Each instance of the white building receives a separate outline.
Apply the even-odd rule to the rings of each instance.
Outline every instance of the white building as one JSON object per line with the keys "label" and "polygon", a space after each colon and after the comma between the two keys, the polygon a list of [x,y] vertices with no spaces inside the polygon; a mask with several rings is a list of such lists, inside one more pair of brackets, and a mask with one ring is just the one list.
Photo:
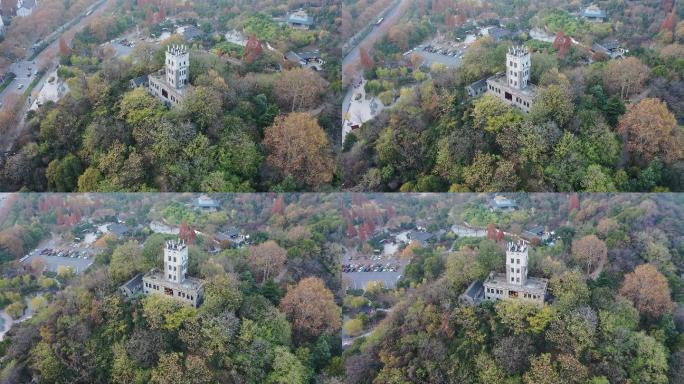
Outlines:
{"label": "white building", "polygon": [[38,4],[37,0],[18,0],[17,3],[17,13],[16,11],[17,16],[21,17],[25,17],[30,15],[37,6]]}
{"label": "white building", "polygon": [[506,270],[505,274],[491,272],[489,276],[484,283],[484,298],[487,300],[493,300],[513,298],[518,298],[530,300],[540,304],[544,303],[548,283],[547,279],[542,278],[528,277],[528,253],[529,247],[524,241],[508,243],[506,254]]}
{"label": "white building", "polygon": [[203,296],[203,288],[204,282],[199,279],[187,276],[188,262],[188,246],[182,241],[170,241],[165,244],[164,253],[164,266],[163,271],[154,269],[147,273],[142,279],[143,280],[142,289],[145,294],[156,293],[161,293],[197,307],[201,304]]}
{"label": "white building", "polygon": [[508,103],[521,109],[523,112],[528,113],[537,95],[537,90],[535,86],[529,82],[531,69],[531,56],[529,50],[523,46],[509,48],[506,58],[506,72],[495,75],[487,79],[487,93],[495,96]]}
{"label": "white building", "polygon": [[153,74],[150,74],[148,78],[148,89],[154,96],[161,100],[167,105],[179,105],[183,100],[189,79],[189,51],[186,45],[172,45],[167,47],[165,59],[165,68]]}

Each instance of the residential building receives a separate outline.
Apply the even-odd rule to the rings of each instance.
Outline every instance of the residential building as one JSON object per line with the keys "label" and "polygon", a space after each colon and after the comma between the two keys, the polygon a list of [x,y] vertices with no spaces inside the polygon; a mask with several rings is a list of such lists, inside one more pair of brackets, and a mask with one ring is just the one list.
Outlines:
{"label": "residential building", "polygon": [[164,265],[163,270],[153,269],[142,277],[143,283],[142,289],[145,294],[155,293],[159,294],[163,294],[194,306],[197,307],[202,303],[203,295],[204,281],[196,278],[187,276],[188,262],[188,248],[186,243],[181,240],[176,241],[169,241],[165,243],[164,252]]}
{"label": "residential building", "polygon": [[487,91],[487,79],[481,79],[477,81],[472,83],[466,87],[467,94],[471,97],[475,97],[479,96],[483,94]]}
{"label": "residential building", "polygon": [[490,202],[490,211],[515,211],[518,207],[516,202],[510,199],[505,197],[506,196],[496,195]]}
{"label": "residential building", "polygon": [[16,15],[20,17],[26,17],[30,15],[37,6],[38,4],[37,0],[18,0],[17,3],[17,8]]}
{"label": "residential building", "polygon": [[498,27],[491,27],[487,29],[487,35],[491,37],[494,41],[498,42],[507,38],[511,35],[511,32],[505,29]]}
{"label": "residential building", "polygon": [[151,93],[167,105],[180,105],[184,98],[189,80],[189,52],[187,46],[183,45],[169,45],[165,54],[165,68],[148,76],[148,88]]}
{"label": "residential building", "polygon": [[127,299],[131,298],[136,296],[142,292],[143,282],[143,274],[139,273],[119,288],[120,293]]}
{"label": "residential building", "polygon": [[413,230],[407,234],[407,236],[410,241],[411,242],[415,241],[419,243],[423,246],[427,245],[428,241],[434,236],[429,232]]}
{"label": "residential building", "polygon": [[305,10],[301,9],[300,10],[287,14],[286,19],[287,24],[291,27],[299,29],[310,29],[314,25],[314,21],[313,17],[309,16]]}
{"label": "residential building", "polygon": [[194,25],[188,25],[184,26],[181,26],[176,29],[176,33],[182,35],[186,42],[200,40],[204,37],[205,33]]}
{"label": "residential building", "polygon": [[217,201],[207,195],[202,195],[197,198],[196,203],[197,208],[201,210],[208,211],[212,212],[217,210],[219,207],[219,205]]}
{"label": "residential building", "polygon": [[233,227],[225,230],[214,235],[214,241],[224,248],[231,246],[239,247],[244,244],[248,237],[241,234],[239,229]]}
{"label": "residential building", "polygon": [[611,59],[615,59],[622,58],[628,51],[620,47],[619,41],[615,40],[607,40],[600,43],[594,43],[591,50],[595,54],[604,55]]}
{"label": "residential building", "polygon": [[322,70],[325,63],[321,58],[320,53],[317,49],[313,51],[297,52],[290,51],[286,53],[284,58],[289,61],[294,62],[305,68],[309,68],[318,71]]}
{"label": "residential building", "polygon": [[148,86],[148,75],[144,75],[131,79],[129,83],[130,88],[133,89],[140,87],[144,87],[147,88]]}
{"label": "residential building", "polygon": [[460,302],[471,306],[475,306],[480,304],[484,298],[484,287],[481,281],[477,280],[471,283],[464,293],[459,296],[459,300]]}
{"label": "residential building", "polygon": [[495,96],[507,103],[517,107],[526,113],[528,113],[537,95],[537,87],[530,83],[531,57],[529,50],[524,46],[510,47],[506,57],[506,72],[497,74],[487,79],[487,93]]}
{"label": "residential building", "polygon": [[114,235],[119,239],[120,239],[124,237],[131,232],[130,231],[129,227],[125,224],[121,223],[113,223],[113,224],[108,225],[107,230]]}
{"label": "residential building", "polygon": [[581,17],[587,21],[596,22],[603,22],[607,20],[607,16],[606,11],[601,10],[597,5],[593,4],[581,10]]}
{"label": "residential building", "polygon": [[484,296],[485,300],[494,300],[514,298],[526,299],[540,304],[544,304],[548,283],[548,279],[532,277],[528,277],[528,254],[529,248],[528,244],[521,240],[517,242],[509,242],[506,251],[506,273],[501,273],[491,272],[483,284],[484,288]]}

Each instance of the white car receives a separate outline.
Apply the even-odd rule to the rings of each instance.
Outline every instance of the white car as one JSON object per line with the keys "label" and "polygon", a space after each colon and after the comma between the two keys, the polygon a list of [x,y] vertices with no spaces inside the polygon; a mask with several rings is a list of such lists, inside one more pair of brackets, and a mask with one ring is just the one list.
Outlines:
{"label": "white car", "polygon": [[19,84],[17,88],[17,89],[21,90],[24,86],[24,84]]}

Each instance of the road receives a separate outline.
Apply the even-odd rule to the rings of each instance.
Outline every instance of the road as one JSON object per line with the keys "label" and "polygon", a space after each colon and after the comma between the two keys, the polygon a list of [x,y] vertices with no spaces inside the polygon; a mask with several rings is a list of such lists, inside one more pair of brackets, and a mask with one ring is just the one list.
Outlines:
{"label": "road", "polygon": [[[24,60],[13,63],[11,67],[13,71],[17,76],[0,95],[4,107],[7,96],[13,95],[21,97],[31,81],[36,71],[42,69],[49,70],[58,64],[59,56],[59,38],[57,38],[41,52],[32,61]],[[95,18],[101,15],[108,9],[116,4],[116,0],[107,0],[104,4],[93,11],[91,15],[84,17],[61,34],[61,35],[69,45],[75,34],[88,24]],[[16,124],[10,132],[6,132],[0,135],[0,152],[11,150],[16,138],[20,136],[23,124]],[[22,120],[30,104],[25,103],[19,115]],[[30,80],[27,75],[29,66],[32,68],[32,74]],[[23,84],[23,88],[19,89],[19,84]]]}
{"label": "road", "polygon": [[388,11],[384,17],[384,21],[380,25],[376,27],[345,56],[342,63],[343,75],[343,83],[347,84],[352,79],[344,80],[345,73],[353,78],[360,72],[358,65],[360,56],[359,49],[361,46],[370,47],[376,43],[392,26],[398,22],[408,8],[412,1],[413,0],[400,0],[395,7]]}

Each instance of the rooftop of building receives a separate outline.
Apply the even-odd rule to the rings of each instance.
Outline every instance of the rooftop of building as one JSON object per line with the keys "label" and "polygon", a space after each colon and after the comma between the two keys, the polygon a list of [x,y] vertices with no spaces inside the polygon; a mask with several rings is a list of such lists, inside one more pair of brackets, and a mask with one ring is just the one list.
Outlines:
{"label": "rooftop of building", "polygon": [[470,87],[472,89],[478,89],[486,86],[487,79],[485,78],[484,78],[474,82],[467,86]]}
{"label": "rooftop of building", "polygon": [[536,236],[541,236],[543,235],[545,231],[545,227],[543,226],[535,226],[525,230],[526,233]]}
{"label": "rooftop of building", "polygon": [[488,35],[492,37],[492,38],[496,40],[500,40],[507,37],[512,34],[511,33],[511,32],[503,28],[499,27],[492,27],[488,29]]}
{"label": "rooftop of building", "polygon": [[490,203],[493,207],[500,208],[516,208],[518,204],[514,201],[510,199],[505,197],[506,196],[497,195],[492,199]]}
{"label": "rooftop of building", "polygon": [[537,94],[537,87],[533,84],[529,83],[525,88],[521,89],[514,88],[508,85],[506,74],[505,72],[501,72],[487,79],[489,81],[495,83],[502,88],[508,89],[512,93],[521,95],[525,97],[534,98]]}
{"label": "rooftop of building", "polygon": [[207,195],[202,195],[197,198],[197,206],[203,208],[217,208],[219,205],[217,201]]}
{"label": "rooftop of building", "polygon": [[409,239],[411,240],[415,240],[423,242],[425,242],[432,238],[433,236],[432,234],[428,232],[412,230],[408,235]]}
{"label": "rooftop of building", "polygon": [[469,286],[463,294],[465,296],[469,297],[473,299],[477,299],[482,297],[482,295],[484,287],[481,281],[479,280],[474,280]]}
{"label": "rooftop of building", "polygon": [[582,14],[583,17],[592,18],[606,18],[607,16],[606,12],[600,9],[597,5],[593,4],[583,9]]}
{"label": "rooftop of building", "polygon": [[142,279],[144,275],[143,273],[139,273],[132,278],[128,281],[121,287],[123,287],[127,288],[132,291],[136,290],[141,284],[142,283]]}
{"label": "rooftop of building", "polygon": [[131,81],[135,86],[139,86],[148,82],[148,75],[143,75],[135,78],[131,79]]}
{"label": "rooftop of building", "polygon": [[176,250],[181,250],[187,248],[187,244],[182,240],[168,240],[165,245],[167,249]]}
{"label": "rooftop of building", "polygon": [[287,60],[295,61],[315,59],[320,59],[320,51],[316,50],[311,50],[313,51],[296,52],[292,51],[287,52],[285,56]]}
{"label": "rooftop of building", "polygon": [[517,242],[509,242],[507,245],[507,251],[512,252],[526,252],[528,249],[527,243],[523,241],[519,241]]}
{"label": "rooftop of building", "polygon": [[521,46],[513,46],[509,47],[508,52],[509,55],[517,56],[519,57],[523,56],[528,55],[530,54],[530,50],[525,46]]}
{"label": "rooftop of building", "polygon": [[546,291],[548,284],[548,279],[533,277],[528,277],[524,285],[508,282],[505,273],[496,273],[492,272],[485,281],[483,285],[493,285],[502,289],[506,289],[516,291],[524,291],[533,293],[544,294]]}
{"label": "rooftop of building", "polygon": [[312,16],[309,16],[305,10],[300,9],[287,15],[286,19],[288,23],[293,23],[311,26],[314,24],[314,20]]}
{"label": "rooftop of building", "polygon": [[107,227],[108,231],[114,234],[118,237],[122,237],[129,231],[129,227],[125,224],[119,223],[112,223]]}
{"label": "rooftop of building", "polygon": [[30,9],[31,9],[35,8],[37,4],[36,0],[23,0],[22,3],[21,8]]}
{"label": "rooftop of building", "polygon": [[202,288],[204,284],[203,280],[193,277],[186,277],[184,281],[179,283],[167,280],[161,270],[154,268],[145,274],[144,278],[157,283],[164,286],[179,289],[192,290],[196,291]]}

